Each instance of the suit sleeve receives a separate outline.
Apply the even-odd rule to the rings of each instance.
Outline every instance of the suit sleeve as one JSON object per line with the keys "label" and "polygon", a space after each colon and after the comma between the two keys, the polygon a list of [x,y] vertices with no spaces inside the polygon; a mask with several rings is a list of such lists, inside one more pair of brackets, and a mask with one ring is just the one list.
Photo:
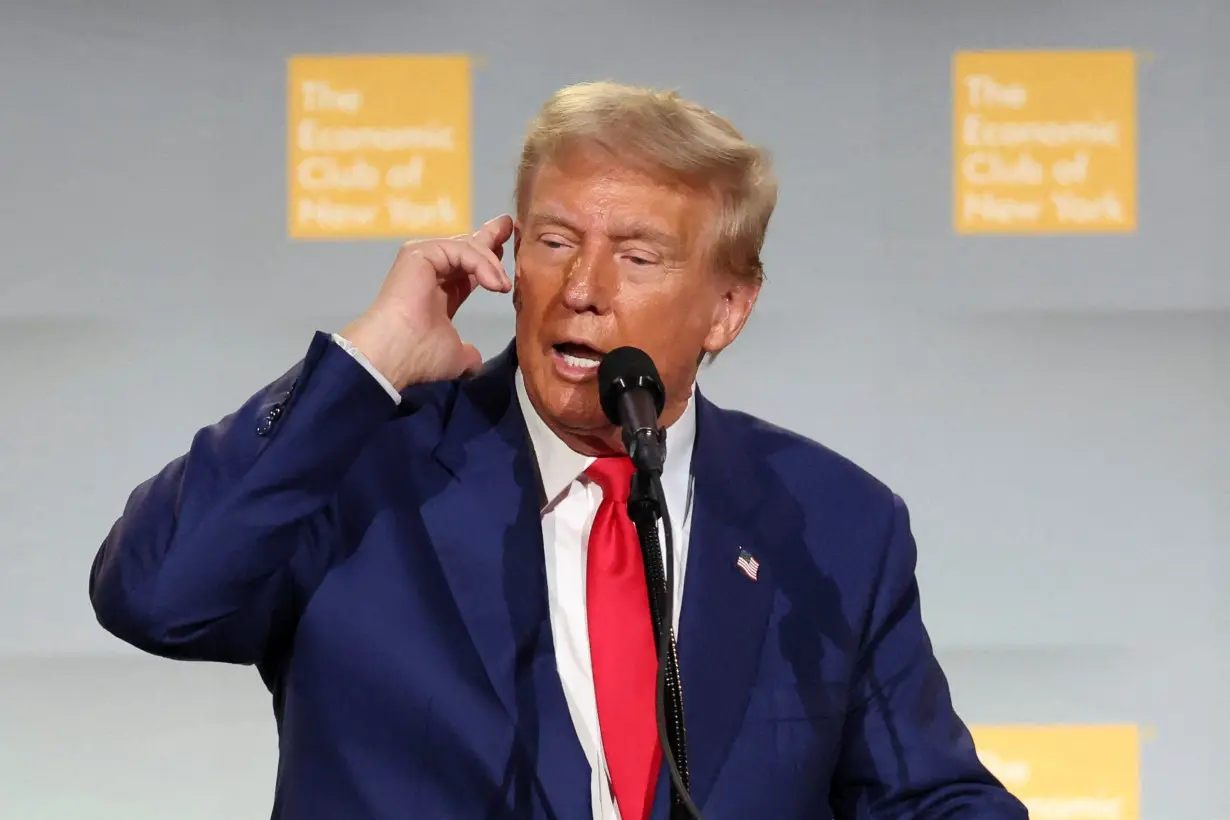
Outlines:
{"label": "suit sleeve", "polygon": [[238,411],[196,434],[188,451],[136,488],[98,551],[89,578],[89,596],[100,625],[120,639],[149,653],[172,658],[249,664],[261,661],[271,643],[291,630],[304,601],[329,568],[343,557],[346,545],[334,503],[341,480],[377,429],[397,412],[396,404],[359,363],[323,333],[316,334],[304,359],[281,378],[250,398]]}
{"label": "suit sleeve", "polygon": [[893,518],[864,635],[853,700],[847,717],[842,752],[832,787],[834,816],[839,820],[1028,820],[1026,809],[979,762],[970,732],[954,710],[947,680],[935,656],[921,616],[919,592],[915,572],[917,552],[906,507],[900,498],[893,496]]}

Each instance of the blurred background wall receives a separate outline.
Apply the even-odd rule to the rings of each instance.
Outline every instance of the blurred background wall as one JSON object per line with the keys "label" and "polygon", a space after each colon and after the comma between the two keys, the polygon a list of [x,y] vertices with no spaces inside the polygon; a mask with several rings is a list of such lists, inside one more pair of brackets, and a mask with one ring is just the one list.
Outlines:
{"label": "blurred background wall", "polygon": [[[286,231],[286,59],[293,54],[345,52],[469,53],[482,61],[473,76],[473,211],[476,222],[510,208],[515,161],[526,122],[549,93],[572,81],[607,78],[676,88],[724,114],[775,154],[783,191],[766,250],[769,281],[745,336],[700,379],[709,396],[817,438],[877,473],[910,503],[919,541],[924,613],[968,723],[1133,723],[1142,726],[1142,816],[1159,820],[1230,818],[1228,791],[1230,499],[1230,302],[1225,198],[1230,182],[1224,137],[1230,125],[1230,2],[1223,0],[745,2],[698,0],[551,3],[238,0],[10,0],[0,12],[0,652],[0,817],[20,820],[268,817],[277,747],[268,696],[253,670],[147,659],[97,627],[85,592],[91,558],[132,488],[186,448],[194,430],[226,413],[301,357],[314,329],[337,330],[370,300],[394,257],[397,241],[293,243]],[[1124,236],[958,237],[952,228],[952,54],[959,49],[1110,47],[1139,51],[1138,231]],[[463,310],[462,331],[491,356],[512,336],[507,298],[483,293]]]}

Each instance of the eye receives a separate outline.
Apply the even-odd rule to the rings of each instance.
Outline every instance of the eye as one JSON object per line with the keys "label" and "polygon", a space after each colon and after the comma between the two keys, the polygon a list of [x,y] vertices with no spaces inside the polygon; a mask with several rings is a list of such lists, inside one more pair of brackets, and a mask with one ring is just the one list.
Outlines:
{"label": "eye", "polygon": [[641,254],[626,254],[624,258],[635,266],[644,267],[653,266],[658,264],[658,259]]}
{"label": "eye", "polygon": [[549,249],[555,250],[568,247],[569,243],[561,237],[557,235],[545,235],[539,238],[540,243]]}

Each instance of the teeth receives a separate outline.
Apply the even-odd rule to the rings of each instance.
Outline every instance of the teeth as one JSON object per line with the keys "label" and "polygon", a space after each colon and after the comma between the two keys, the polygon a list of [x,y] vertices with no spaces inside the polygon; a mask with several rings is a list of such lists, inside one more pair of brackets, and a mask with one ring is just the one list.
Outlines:
{"label": "teeth", "polygon": [[598,368],[599,361],[592,359],[579,357],[561,352],[561,356],[567,365],[574,367],[591,369]]}

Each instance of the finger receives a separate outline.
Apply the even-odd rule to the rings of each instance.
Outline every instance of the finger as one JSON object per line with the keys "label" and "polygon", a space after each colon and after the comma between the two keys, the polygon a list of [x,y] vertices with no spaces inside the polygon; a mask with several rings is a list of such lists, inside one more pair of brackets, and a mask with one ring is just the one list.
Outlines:
{"label": "finger", "polygon": [[513,234],[514,228],[514,222],[511,216],[506,213],[485,223],[472,235],[475,240],[485,247],[490,249],[502,258],[503,247]]}
{"label": "finger", "polygon": [[442,282],[473,276],[481,287],[497,292],[506,292],[511,289],[511,284],[501,262],[487,249],[481,248],[472,241],[443,240],[424,245],[418,251],[435,271],[438,280]]}
{"label": "finger", "polygon": [[494,282],[490,285],[480,277],[479,284],[490,289],[502,292],[511,289],[511,282],[504,268],[501,258],[489,247],[472,237],[467,237],[464,243],[483,256],[489,264],[491,270],[495,276]]}
{"label": "finger", "polygon": [[503,245],[492,248],[482,244],[481,240],[475,237],[467,237],[467,241],[491,260],[495,267],[501,275],[506,285],[511,289],[511,282],[504,267],[502,259],[503,253]]}
{"label": "finger", "polygon": [[452,320],[465,301],[471,294],[477,285],[475,276],[457,277],[440,284],[446,298],[446,308],[448,317]]}

